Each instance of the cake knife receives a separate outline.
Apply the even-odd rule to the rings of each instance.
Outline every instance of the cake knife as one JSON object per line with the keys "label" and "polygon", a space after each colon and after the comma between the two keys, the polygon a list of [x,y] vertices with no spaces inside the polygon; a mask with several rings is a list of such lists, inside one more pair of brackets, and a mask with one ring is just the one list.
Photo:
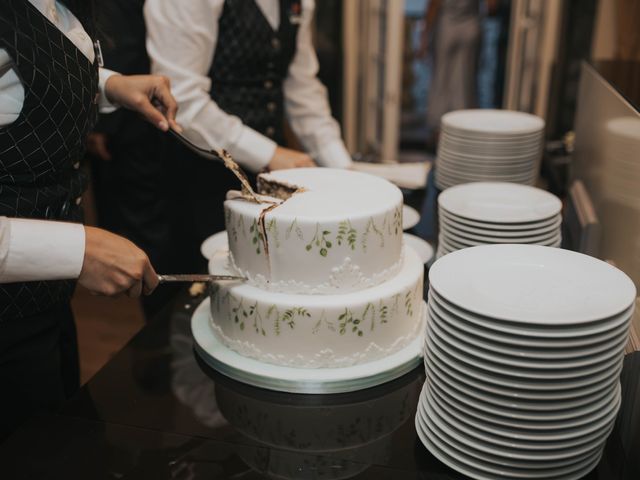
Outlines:
{"label": "cake knife", "polygon": [[158,279],[160,283],[173,282],[209,282],[213,281],[246,280],[246,278],[241,276],[227,275],[194,274],[177,274],[173,275],[158,275]]}

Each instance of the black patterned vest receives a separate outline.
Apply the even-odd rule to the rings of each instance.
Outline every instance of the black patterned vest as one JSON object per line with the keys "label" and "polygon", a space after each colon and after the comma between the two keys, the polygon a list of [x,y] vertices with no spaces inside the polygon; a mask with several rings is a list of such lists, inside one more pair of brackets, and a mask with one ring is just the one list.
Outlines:
{"label": "black patterned vest", "polygon": [[280,0],[280,23],[277,32],[273,29],[254,0],[226,0],[218,24],[219,31],[216,49],[209,75],[212,80],[211,97],[225,112],[238,116],[246,125],[271,138],[280,145],[284,145],[284,110],[283,83],[287,76],[289,66],[295,54],[298,25],[292,22],[292,18],[300,16],[301,1]]}
{"label": "black patterned vest", "polygon": [[[25,91],[23,108],[16,122],[0,129],[0,215],[25,218],[81,221],[81,212],[78,200],[85,187],[85,178],[77,168],[83,155],[85,138],[97,119],[98,71],[63,33],[26,0],[4,0],[0,13],[0,46],[10,54]],[[0,321],[32,315],[44,311],[69,300],[74,288],[74,281],[54,281],[7,284],[0,284]]]}

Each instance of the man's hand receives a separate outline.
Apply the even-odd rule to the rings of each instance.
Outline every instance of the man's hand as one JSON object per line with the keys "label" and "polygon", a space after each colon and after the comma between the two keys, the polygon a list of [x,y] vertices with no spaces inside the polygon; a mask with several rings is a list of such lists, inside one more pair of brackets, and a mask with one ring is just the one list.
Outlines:
{"label": "man's hand", "polygon": [[101,229],[85,226],[85,252],[83,265],[79,280],[80,284],[95,294],[113,296],[126,292],[130,297],[139,297],[142,293],[149,294],[154,290],[158,283],[158,278],[146,254],[130,241],[124,238]]}
{"label": "man's hand", "polygon": [[315,167],[317,166],[311,157],[304,153],[294,150],[281,147],[277,147],[273,156],[268,165],[268,170],[277,170],[293,168]]}
{"label": "man's hand", "polygon": [[[170,127],[178,132],[182,131],[181,127],[177,124],[175,118],[177,110],[177,104],[170,90],[170,83],[168,77],[153,75],[111,75],[105,85],[105,92],[109,101],[139,113],[148,121],[164,132]],[[160,104],[157,109],[152,102]]]}

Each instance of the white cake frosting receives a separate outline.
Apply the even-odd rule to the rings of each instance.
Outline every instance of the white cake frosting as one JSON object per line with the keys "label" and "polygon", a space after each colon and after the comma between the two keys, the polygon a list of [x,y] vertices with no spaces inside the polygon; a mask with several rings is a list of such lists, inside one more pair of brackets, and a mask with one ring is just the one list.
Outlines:
{"label": "white cake frosting", "polygon": [[[289,294],[267,291],[244,282],[223,282],[212,287],[211,299],[212,327],[217,336],[224,344],[243,355],[269,363],[304,368],[324,368],[350,366],[384,357],[404,347],[421,332],[423,313],[423,264],[412,249],[406,248],[400,271],[392,278],[376,286],[355,292],[336,295]],[[210,270],[219,273],[234,272],[228,265],[227,256],[223,253],[211,259]]]}
{"label": "white cake frosting", "polygon": [[248,279],[244,282],[222,282],[212,287],[211,298],[212,327],[216,335],[225,345],[241,354],[267,363],[304,368],[327,368],[351,366],[385,357],[408,345],[423,329],[423,264],[411,248],[403,247],[402,216],[402,195],[398,188],[386,181],[370,175],[345,170],[325,169],[296,169],[276,172],[265,176],[272,195],[283,194],[280,201],[258,204],[236,196],[225,201],[225,209],[229,249],[214,256],[210,263],[210,272],[240,274]]}
{"label": "white cake frosting", "polygon": [[252,203],[242,199],[227,200],[224,206],[231,258],[235,269],[255,285],[267,290],[317,294],[344,293],[370,287],[394,276],[400,268],[402,243],[402,195],[398,188],[386,181],[367,174],[335,169],[292,169],[267,174],[265,178],[304,188],[304,192],[298,193],[266,213],[261,226],[260,213],[270,205]]}

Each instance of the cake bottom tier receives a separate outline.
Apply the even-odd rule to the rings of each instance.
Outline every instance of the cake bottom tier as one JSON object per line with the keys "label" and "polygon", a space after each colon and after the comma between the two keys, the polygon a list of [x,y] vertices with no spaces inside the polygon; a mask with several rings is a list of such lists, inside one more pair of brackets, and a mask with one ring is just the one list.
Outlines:
{"label": "cake bottom tier", "polygon": [[[242,355],[272,364],[304,368],[330,368],[354,365],[382,358],[403,348],[421,332],[423,315],[423,265],[416,253],[406,246],[402,268],[395,277],[379,285],[361,291],[338,295],[300,295],[269,292],[245,283],[222,282],[211,288],[211,320],[214,333],[222,343]],[[217,273],[230,273],[226,256],[218,256],[212,260],[210,271]]]}

